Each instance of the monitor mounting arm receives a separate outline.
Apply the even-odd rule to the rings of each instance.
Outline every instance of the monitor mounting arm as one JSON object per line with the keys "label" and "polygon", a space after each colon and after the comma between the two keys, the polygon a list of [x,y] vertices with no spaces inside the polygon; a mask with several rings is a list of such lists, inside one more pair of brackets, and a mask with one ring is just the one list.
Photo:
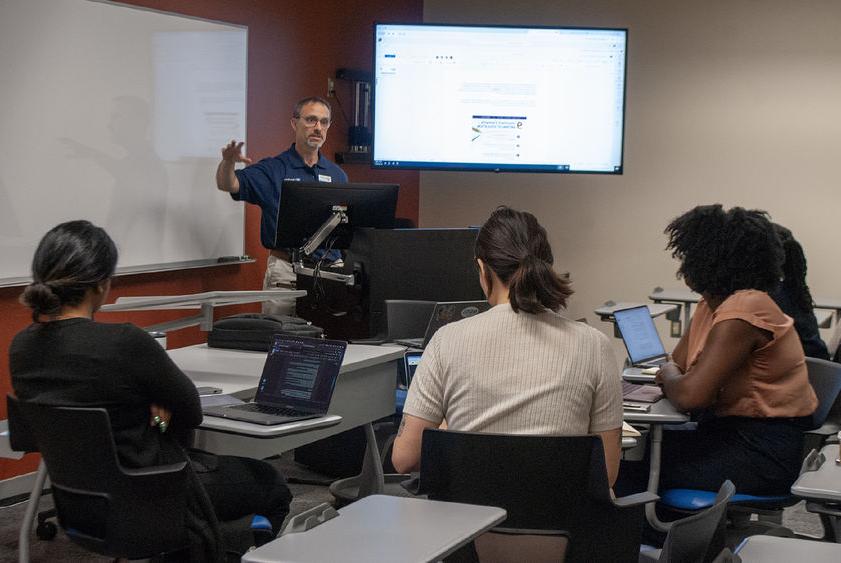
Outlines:
{"label": "monitor mounting arm", "polygon": [[[297,274],[315,277],[315,269],[304,266],[302,260],[302,256],[309,256],[322,244],[339,225],[348,222],[347,211],[347,206],[337,205],[332,207],[332,214],[303,245],[293,253],[293,271]],[[340,282],[350,286],[355,285],[355,277],[351,274],[341,274],[327,271],[319,270],[318,277]]]}

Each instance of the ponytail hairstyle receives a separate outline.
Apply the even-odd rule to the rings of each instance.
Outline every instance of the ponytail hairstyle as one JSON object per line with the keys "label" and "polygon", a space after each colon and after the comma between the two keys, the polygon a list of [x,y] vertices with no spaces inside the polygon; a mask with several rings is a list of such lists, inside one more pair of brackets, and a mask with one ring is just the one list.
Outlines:
{"label": "ponytail hairstyle", "polygon": [[77,220],[60,224],[47,232],[38,245],[32,261],[32,283],[26,287],[20,298],[20,302],[32,309],[33,322],[39,322],[39,317],[59,314],[62,307],[76,305],[82,302],[88,289],[95,288],[112,277],[115,271],[118,255],[115,244],[104,230],[85,220]]}
{"label": "ponytail hairstyle", "polygon": [[509,289],[509,300],[513,311],[537,314],[546,309],[557,311],[566,305],[566,300],[573,292],[568,281],[560,276],[552,269],[553,255],[545,230],[531,213],[519,211],[503,206],[496,209],[480,229],[475,245],[475,256],[485,264],[485,280],[487,287],[492,287],[490,271],[494,272]]}

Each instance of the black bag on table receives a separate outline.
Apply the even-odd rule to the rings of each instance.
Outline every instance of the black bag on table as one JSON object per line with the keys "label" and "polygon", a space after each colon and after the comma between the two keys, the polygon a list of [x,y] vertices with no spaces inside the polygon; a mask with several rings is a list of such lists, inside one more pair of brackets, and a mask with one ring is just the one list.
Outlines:
{"label": "black bag on table", "polygon": [[269,351],[274,334],[282,334],[315,338],[322,338],[323,330],[307,321],[298,317],[282,315],[272,315],[257,313],[248,313],[226,317],[214,322],[212,330],[208,334],[208,347],[261,351]]}

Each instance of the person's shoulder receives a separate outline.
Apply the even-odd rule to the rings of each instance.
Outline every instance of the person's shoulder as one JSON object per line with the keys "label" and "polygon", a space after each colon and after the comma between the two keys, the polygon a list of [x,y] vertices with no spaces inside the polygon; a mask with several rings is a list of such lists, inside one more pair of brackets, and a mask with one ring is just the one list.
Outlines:
{"label": "person's shoulder", "polygon": [[131,323],[107,323],[91,322],[87,329],[103,342],[110,342],[120,346],[138,346],[142,347],[152,344],[157,345],[152,336],[142,329]]}
{"label": "person's shoulder", "polygon": [[735,310],[751,312],[761,310],[770,310],[775,311],[780,309],[767,292],[751,289],[745,290],[738,290],[731,295],[720,305],[718,309],[725,310]]}
{"label": "person's shoulder", "polygon": [[593,345],[610,346],[612,341],[603,332],[583,321],[572,320],[564,316],[559,313],[549,312],[549,314],[554,315],[555,321],[560,330],[577,338],[581,341],[589,343]]}

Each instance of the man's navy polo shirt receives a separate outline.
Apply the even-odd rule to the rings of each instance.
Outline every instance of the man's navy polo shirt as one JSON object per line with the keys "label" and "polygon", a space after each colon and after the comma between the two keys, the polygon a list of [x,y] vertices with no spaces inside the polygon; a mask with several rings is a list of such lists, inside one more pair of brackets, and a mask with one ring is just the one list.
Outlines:
{"label": "man's navy polo shirt", "polygon": [[312,167],[308,167],[297,152],[294,143],[288,150],[274,157],[266,158],[243,169],[235,171],[240,187],[239,192],[230,194],[233,199],[238,201],[242,200],[260,206],[261,210],[261,244],[268,249],[274,248],[276,233],[277,214],[281,188],[283,180],[292,180],[316,182],[347,183],[348,179],[346,173],[334,163],[328,160],[320,152],[318,162]]}

